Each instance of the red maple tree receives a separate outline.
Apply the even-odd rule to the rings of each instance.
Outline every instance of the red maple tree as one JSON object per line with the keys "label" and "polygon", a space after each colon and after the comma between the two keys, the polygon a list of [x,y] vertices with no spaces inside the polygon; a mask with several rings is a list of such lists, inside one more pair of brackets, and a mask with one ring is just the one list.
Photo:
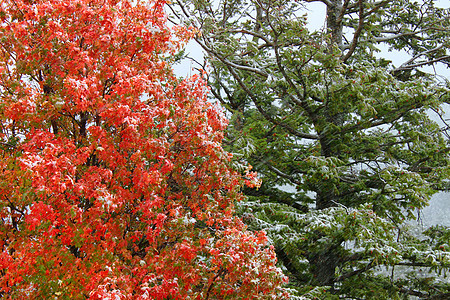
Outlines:
{"label": "red maple tree", "polygon": [[164,1],[74,0],[3,0],[0,4],[0,250],[0,295],[5,298],[81,299],[279,299],[286,296],[281,287],[285,279],[275,264],[274,250],[267,246],[266,234],[248,232],[242,222],[233,215],[233,203],[241,199],[240,188],[247,179],[230,168],[230,156],[220,147],[227,121],[218,108],[205,100],[207,88],[199,76],[182,80],[176,79],[171,68],[171,58],[195,32],[191,29],[167,26]]}

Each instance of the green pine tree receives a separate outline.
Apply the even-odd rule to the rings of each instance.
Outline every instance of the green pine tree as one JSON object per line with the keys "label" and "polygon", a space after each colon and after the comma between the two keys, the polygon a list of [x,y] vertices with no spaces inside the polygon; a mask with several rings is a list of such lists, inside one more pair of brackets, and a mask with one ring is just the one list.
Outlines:
{"label": "green pine tree", "polygon": [[[174,14],[201,30],[196,40],[204,50],[209,67],[208,80],[211,87],[211,97],[221,102],[231,117],[226,142],[229,150],[235,154],[236,165],[250,163],[264,180],[260,190],[245,190],[249,200],[240,204],[244,219],[251,228],[267,230],[275,246],[279,261],[290,280],[293,295],[300,295],[305,298],[336,299],[403,299],[414,296],[424,299],[442,299],[450,295],[450,285],[443,279],[450,266],[449,229],[441,226],[429,229],[419,236],[412,234],[408,228],[408,221],[415,219],[419,210],[427,205],[431,196],[438,191],[447,189],[449,172],[448,130],[443,111],[449,99],[449,82],[438,73],[428,72],[422,67],[450,66],[449,44],[450,22],[449,10],[437,7],[432,0],[419,1],[325,0],[318,1],[258,0],[178,0],[172,6]],[[326,24],[322,31],[311,32],[307,30],[307,2],[322,2],[326,7]],[[405,52],[399,61],[391,62],[380,53],[382,47]],[[417,276],[420,268],[426,276]]]}

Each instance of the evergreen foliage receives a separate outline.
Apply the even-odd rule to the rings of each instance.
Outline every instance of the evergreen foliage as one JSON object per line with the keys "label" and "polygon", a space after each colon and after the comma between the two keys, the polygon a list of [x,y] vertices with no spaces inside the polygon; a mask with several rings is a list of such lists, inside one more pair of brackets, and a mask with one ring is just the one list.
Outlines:
{"label": "evergreen foliage", "polygon": [[[205,51],[212,98],[221,102],[232,118],[226,137],[227,148],[235,154],[236,161],[249,162],[260,175],[264,183],[259,190],[245,189],[248,200],[241,205],[241,212],[251,228],[266,231],[275,246],[279,261],[290,280],[293,295],[304,298],[339,299],[403,299],[414,295],[424,299],[442,299],[450,295],[447,273],[450,266],[449,229],[441,226],[428,229],[421,237],[412,235],[408,227],[433,194],[448,187],[449,167],[448,127],[443,111],[449,100],[449,82],[438,73],[426,71],[423,67],[450,66],[449,46],[450,20],[449,10],[437,7],[434,1],[319,0],[315,1],[261,0],[177,1],[171,6],[176,16],[201,30],[196,40]],[[307,30],[306,2],[321,2],[327,7],[325,28],[321,31],[311,32]],[[405,52],[404,62],[393,62],[382,56],[381,47]]]}

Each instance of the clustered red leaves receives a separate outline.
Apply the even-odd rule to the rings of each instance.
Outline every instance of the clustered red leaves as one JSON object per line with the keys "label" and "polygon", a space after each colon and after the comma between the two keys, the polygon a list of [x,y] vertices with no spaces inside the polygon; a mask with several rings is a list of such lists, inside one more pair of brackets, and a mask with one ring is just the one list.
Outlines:
{"label": "clustered red leaves", "polygon": [[242,177],[229,167],[230,156],[220,146],[227,123],[219,109],[205,100],[207,87],[198,76],[180,81],[175,78],[170,67],[171,56],[195,33],[193,29],[167,27],[163,1],[76,0],[3,0],[0,4],[0,119],[1,158],[0,165],[0,295],[6,298],[139,299],[278,299],[285,296],[280,285],[286,280],[276,267],[274,250],[267,246],[265,233],[250,233],[233,213],[233,202],[241,199],[240,186],[246,181],[255,182],[255,173]]}

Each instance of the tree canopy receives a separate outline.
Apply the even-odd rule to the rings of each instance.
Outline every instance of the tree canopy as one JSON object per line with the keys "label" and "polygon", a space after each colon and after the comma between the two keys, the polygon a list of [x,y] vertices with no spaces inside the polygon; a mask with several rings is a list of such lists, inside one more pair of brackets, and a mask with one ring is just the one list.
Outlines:
{"label": "tree canopy", "polygon": [[[283,271],[290,277],[290,286],[304,297],[327,299],[393,299],[417,296],[423,299],[440,299],[450,296],[449,282],[441,276],[450,268],[449,229],[442,226],[430,228],[418,236],[411,233],[408,226],[435,192],[448,188],[449,166],[449,136],[444,109],[449,100],[449,81],[432,68],[437,66],[448,67],[450,63],[449,43],[450,23],[449,10],[435,5],[435,1],[309,0],[304,1],[228,0],[175,0],[171,10],[178,19],[200,30],[195,40],[204,49],[211,97],[223,104],[231,118],[225,141],[227,148],[234,153],[236,164],[249,162],[261,176],[263,183],[259,190],[245,190],[249,199],[240,206],[245,221],[254,229],[266,230],[275,246]],[[322,30],[311,32],[307,29],[307,2],[320,2],[326,7],[325,26]],[[401,51],[400,61],[389,61],[379,49]]]}
{"label": "tree canopy", "polygon": [[221,146],[227,121],[219,107],[207,102],[205,82],[197,75],[180,81],[173,74],[171,65],[177,52],[196,32],[192,27],[168,26],[163,1],[91,0],[1,0],[0,8],[0,297],[10,299],[280,299],[286,294],[281,287],[286,278],[275,265],[275,253],[263,232],[249,232],[240,219],[234,216],[234,203],[242,198],[240,191],[243,184],[257,185],[258,181],[250,170],[240,173],[233,170],[229,155]]}

